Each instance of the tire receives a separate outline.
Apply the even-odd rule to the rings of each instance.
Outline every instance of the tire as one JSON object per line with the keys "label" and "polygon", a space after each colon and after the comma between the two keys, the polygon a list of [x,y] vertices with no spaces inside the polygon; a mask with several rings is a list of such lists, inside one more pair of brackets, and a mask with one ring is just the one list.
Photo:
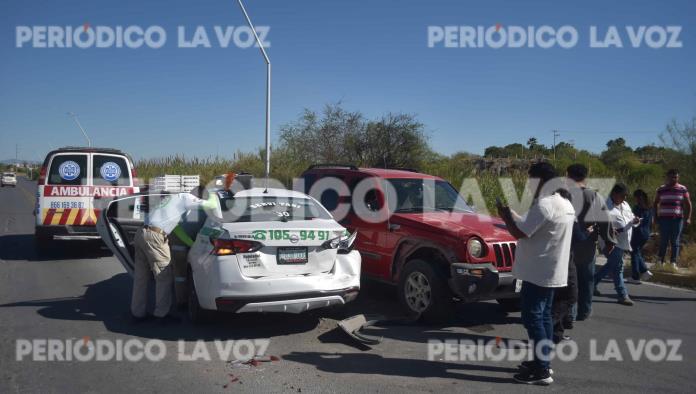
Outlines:
{"label": "tire", "polygon": [[202,308],[199,303],[197,294],[191,270],[189,269],[187,276],[187,280],[188,288],[187,314],[190,321],[195,324],[201,324],[210,321],[213,312]]}
{"label": "tire", "polygon": [[506,298],[502,299],[497,299],[498,303],[505,312],[517,312],[521,311],[521,309],[520,298]]}
{"label": "tire", "polygon": [[454,304],[453,295],[445,278],[436,268],[433,264],[419,259],[415,259],[408,262],[400,276],[398,284],[398,294],[400,303],[409,316],[415,317],[420,316],[421,320],[431,323],[445,322],[453,316]]}

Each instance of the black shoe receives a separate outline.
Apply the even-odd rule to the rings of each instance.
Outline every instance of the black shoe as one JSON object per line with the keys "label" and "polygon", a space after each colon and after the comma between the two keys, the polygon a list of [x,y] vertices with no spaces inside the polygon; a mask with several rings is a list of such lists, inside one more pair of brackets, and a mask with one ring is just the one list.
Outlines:
{"label": "black shoe", "polygon": [[[520,371],[520,372],[524,373],[525,372],[530,372],[538,368],[536,362],[532,361],[523,361],[518,367]],[[554,373],[553,369],[549,368],[548,370],[550,375],[553,375]]]}
{"label": "black shoe", "polygon": [[576,317],[576,321],[583,321],[587,320],[592,316],[592,312],[590,310],[590,312],[584,315],[577,315]]}
{"label": "black shoe", "polygon": [[181,323],[181,318],[171,315],[166,315],[166,316],[158,318],[157,317],[157,322],[161,325],[177,324]]}
{"label": "black shoe", "polygon": [[550,370],[546,370],[534,371],[525,370],[513,376],[514,380],[519,383],[548,386],[553,382],[553,378],[551,377]]}

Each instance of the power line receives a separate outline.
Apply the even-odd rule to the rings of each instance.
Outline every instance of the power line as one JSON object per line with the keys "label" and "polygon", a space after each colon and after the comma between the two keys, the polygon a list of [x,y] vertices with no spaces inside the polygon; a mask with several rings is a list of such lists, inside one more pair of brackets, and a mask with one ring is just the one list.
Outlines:
{"label": "power line", "polygon": [[644,130],[624,131],[578,131],[560,130],[556,130],[568,134],[602,134],[615,135],[619,134],[623,135],[638,134],[649,134],[658,135],[664,132],[662,131],[648,131]]}

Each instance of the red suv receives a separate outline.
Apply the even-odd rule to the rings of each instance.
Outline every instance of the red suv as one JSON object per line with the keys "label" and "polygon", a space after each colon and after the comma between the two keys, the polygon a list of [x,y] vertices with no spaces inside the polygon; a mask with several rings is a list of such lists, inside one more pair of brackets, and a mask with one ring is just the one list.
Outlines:
{"label": "red suv", "polygon": [[349,165],[314,165],[303,173],[304,191],[316,198],[349,230],[358,232],[356,247],[362,255],[362,272],[368,278],[398,285],[399,300],[409,313],[422,316],[427,320],[439,320],[449,315],[454,301],[471,301],[495,299],[507,310],[518,309],[520,282],[511,275],[516,243],[501,220],[476,213],[450,183],[438,177],[402,169],[359,168]]}

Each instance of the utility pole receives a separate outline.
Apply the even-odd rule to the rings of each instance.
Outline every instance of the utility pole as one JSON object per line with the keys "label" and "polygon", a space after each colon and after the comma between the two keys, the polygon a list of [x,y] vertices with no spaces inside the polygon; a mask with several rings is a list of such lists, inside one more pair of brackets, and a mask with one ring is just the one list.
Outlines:
{"label": "utility pole", "polygon": [[574,140],[569,140],[568,142],[572,147],[573,148],[574,160],[577,160],[577,150],[575,146],[575,140],[573,139]]}
{"label": "utility pole", "polygon": [[556,161],[556,138],[560,136],[560,133],[556,130],[552,130],[553,136],[553,156],[554,164]]}
{"label": "utility pole", "polygon": [[270,132],[271,100],[271,62],[261,41],[241,0],[237,0],[239,5],[260,49],[262,55],[266,64],[266,111],[265,144],[266,148],[265,169],[265,188],[268,188],[270,169]]}
{"label": "utility pole", "polygon": [[80,123],[78,119],[77,115],[71,112],[68,112],[67,115],[73,118],[73,119],[78,126],[82,132],[88,143],[88,147],[91,147],[91,141],[86,132]]}

